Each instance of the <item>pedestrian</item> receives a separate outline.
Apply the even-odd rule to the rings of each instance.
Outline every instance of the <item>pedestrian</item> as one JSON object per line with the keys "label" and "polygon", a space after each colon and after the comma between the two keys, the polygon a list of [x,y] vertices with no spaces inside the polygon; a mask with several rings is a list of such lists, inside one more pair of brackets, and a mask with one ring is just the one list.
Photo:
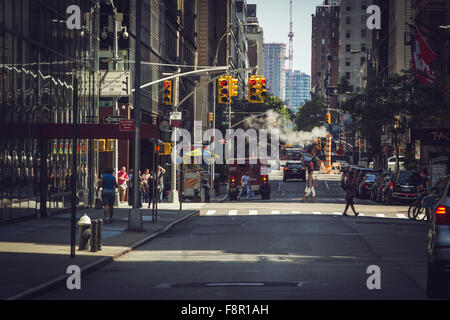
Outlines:
{"label": "pedestrian", "polygon": [[154,200],[154,191],[155,181],[154,177],[155,175],[153,171],[149,173],[147,185],[148,183],[148,198],[149,196],[148,204],[148,208],[151,208],[151,205]]}
{"label": "pedestrian", "polygon": [[250,177],[247,174],[247,172],[245,172],[241,179],[241,190],[238,196],[238,199],[239,201],[242,195],[244,190],[246,190],[247,196],[247,200],[251,199],[250,198],[251,192],[249,184]]}
{"label": "pedestrian", "polygon": [[149,193],[148,180],[150,176],[150,172],[149,169],[145,169],[144,173],[141,177],[141,181],[143,188],[143,203],[148,203],[149,201]]}
{"label": "pedestrian", "polygon": [[312,195],[314,204],[315,202],[316,204],[316,195],[315,188],[319,187],[318,186],[316,182],[314,181],[313,174],[314,173],[313,169],[309,168],[308,173],[308,177],[305,189],[305,194],[302,200],[301,200],[304,204],[311,193]]}
{"label": "pedestrian", "polygon": [[132,169],[130,169],[129,172],[128,177],[129,175],[128,192],[128,204],[129,206],[133,206],[133,174],[134,170]]}
{"label": "pedestrian", "polygon": [[102,188],[102,200],[104,208],[105,223],[112,223],[114,205],[115,201],[115,188],[118,188],[118,184],[113,174],[113,169],[107,169],[101,180],[99,180],[98,189]]}
{"label": "pedestrian", "polygon": [[355,194],[355,176],[353,171],[351,172],[350,172],[346,180],[345,185],[346,197],[345,195],[346,202],[346,206],[343,214],[344,216],[348,216],[347,211],[349,207],[350,206],[356,217],[360,214],[355,210],[354,205],[354,199],[353,201]]}
{"label": "pedestrian", "polygon": [[159,193],[159,202],[162,202],[163,198],[164,188],[164,175],[166,174],[166,170],[161,166],[158,165],[157,170],[157,189]]}
{"label": "pedestrian", "polygon": [[129,179],[128,173],[126,171],[126,167],[122,167],[118,174],[119,195],[120,204],[126,201],[127,190],[127,186]]}

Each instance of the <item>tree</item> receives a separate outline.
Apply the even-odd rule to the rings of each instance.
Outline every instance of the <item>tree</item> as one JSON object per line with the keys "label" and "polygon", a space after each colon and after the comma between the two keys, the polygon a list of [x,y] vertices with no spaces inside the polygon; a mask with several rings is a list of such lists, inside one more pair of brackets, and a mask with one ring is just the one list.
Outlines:
{"label": "tree", "polygon": [[296,115],[295,114],[296,130],[299,131],[309,131],[316,127],[321,126],[325,120],[326,104],[325,99],[320,96],[314,96],[311,101],[307,101],[304,105],[300,107]]}

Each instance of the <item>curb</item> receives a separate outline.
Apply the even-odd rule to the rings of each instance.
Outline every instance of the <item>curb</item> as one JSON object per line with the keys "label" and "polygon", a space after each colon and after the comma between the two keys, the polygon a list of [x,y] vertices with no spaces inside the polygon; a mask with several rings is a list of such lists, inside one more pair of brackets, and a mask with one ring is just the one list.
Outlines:
{"label": "curb", "polygon": [[[166,232],[175,225],[199,214],[200,210],[195,210],[189,214],[164,226],[155,232],[148,235],[142,239],[138,240],[109,256],[103,257],[84,265],[80,267],[81,271],[81,275],[85,276],[86,275],[124,255],[136,248]],[[51,280],[20,293],[5,299],[6,300],[18,300],[27,299],[61,285],[66,282],[69,275],[66,273]]]}

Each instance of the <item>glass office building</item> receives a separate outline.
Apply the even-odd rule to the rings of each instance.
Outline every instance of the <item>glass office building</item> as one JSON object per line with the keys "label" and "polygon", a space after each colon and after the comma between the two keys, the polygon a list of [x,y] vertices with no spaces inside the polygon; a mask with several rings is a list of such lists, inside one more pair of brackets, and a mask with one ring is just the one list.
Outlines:
{"label": "glass office building", "polygon": [[[299,70],[294,70],[293,75],[293,89],[292,98],[293,102],[292,105],[292,110],[295,114],[298,111],[299,107],[303,105],[306,101],[310,100],[311,80],[310,76],[304,73]],[[289,71],[286,71],[286,105],[289,105]]]}
{"label": "glass office building", "polygon": [[[88,15],[94,11],[91,0],[0,0],[0,125],[2,129],[0,139],[0,222],[41,214],[45,215],[49,210],[70,208],[70,182],[73,176],[71,171],[73,154],[76,147],[78,152],[77,167],[78,203],[85,201],[85,195],[94,174],[92,162],[94,158],[88,153],[93,141],[79,140],[77,147],[72,144],[72,139],[41,138],[41,124],[73,124],[73,107],[76,102],[78,106],[78,124],[95,120],[95,107],[94,85],[96,81],[94,50],[90,50],[96,45],[97,38],[92,35],[92,26]],[[66,11],[70,5],[79,5],[82,15],[82,29],[68,30],[66,23],[67,16]],[[76,88],[79,94],[73,94]]]}

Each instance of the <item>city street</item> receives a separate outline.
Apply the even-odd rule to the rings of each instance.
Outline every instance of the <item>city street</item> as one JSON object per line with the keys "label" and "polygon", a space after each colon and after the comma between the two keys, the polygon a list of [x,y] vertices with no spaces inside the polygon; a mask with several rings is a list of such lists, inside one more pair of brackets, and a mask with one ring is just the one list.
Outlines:
{"label": "city street", "polygon": [[[343,191],[337,187],[339,183],[338,176],[319,175],[318,204],[299,204],[305,182],[291,181],[283,183],[279,171],[271,175],[272,199],[265,201],[254,199],[249,201],[214,203],[203,206],[199,216],[195,216],[176,226],[167,232],[107,265],[82,278],[82,289],[71,291],[63,287],[34,298],[43,299],[238,299],[284,300],[299,299],[425,299],[427,261],[426,254],[426,225],[399,217],[406,207],[376,205],[368,201],[356,201],[356,207],[365,216],[347,217],[336,214],[343,211]],[[379,266],[381,271],[381,290],[369,290],[366,283],[369,276],[366,269],[372,265]]]}

